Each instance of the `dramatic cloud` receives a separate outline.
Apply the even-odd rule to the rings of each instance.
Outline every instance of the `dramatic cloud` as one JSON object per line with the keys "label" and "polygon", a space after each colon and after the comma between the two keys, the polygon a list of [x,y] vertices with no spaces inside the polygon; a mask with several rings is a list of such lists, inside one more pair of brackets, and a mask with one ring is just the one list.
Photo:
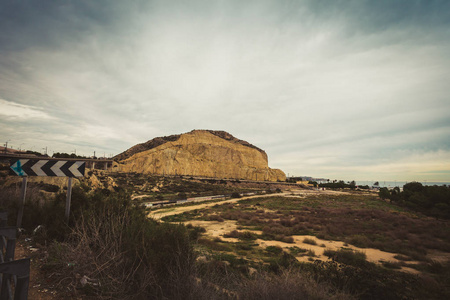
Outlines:
{"label": "dramatic cloud", "polygon": [[114,1],[6,1],[0,3],[0,100],[2,138],[16,144],[25,143],[57,151],[85,153],[118,153],[137,143],[159,136],[185,132],[195,129],[225,130],[262,148],[268,153],[271,167],[277,167],[292,175],[307,175],[347,179],[409,180],[450,181],[450,104],[447,88],[450,71],[450,1]]}

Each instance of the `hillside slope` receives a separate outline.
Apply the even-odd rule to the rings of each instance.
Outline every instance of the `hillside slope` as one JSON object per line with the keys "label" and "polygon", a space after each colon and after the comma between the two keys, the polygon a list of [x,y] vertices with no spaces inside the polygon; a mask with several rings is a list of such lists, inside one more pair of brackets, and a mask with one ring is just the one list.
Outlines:
{"label": "hillside slope", "polygon": [[267,154],[262,150],[223,131],[199,130],[194,130],[189,133],[154,139],[142,144],[137,145],[118,155],[114,158],[118,163],[118,170],[124,172],[132,172],[152,174],[205,176],[207,177],[278,181],[284,181],[287,176],[280,170],[269,168]]}

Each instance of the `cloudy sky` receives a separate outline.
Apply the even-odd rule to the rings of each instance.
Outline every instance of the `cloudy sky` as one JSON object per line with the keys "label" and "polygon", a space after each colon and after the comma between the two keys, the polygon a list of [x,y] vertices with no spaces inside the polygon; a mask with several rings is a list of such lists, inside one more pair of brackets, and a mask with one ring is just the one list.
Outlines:
{"label": "cloudy sky", "polygon": [[77,154],[117,154],[136,144],[160,136],[183,133],[196,129],[224,130],[265,150],[269,157],[269,165],[292,175],[304,175],[347,180],[389,180],[450,181],[450,1],[423,0],[347,1],[298,0],[294,1],[87,1],[1,0],[0,7],[0,143],[40,151],[45,147],[51,152],[73,152],[76,148]]}

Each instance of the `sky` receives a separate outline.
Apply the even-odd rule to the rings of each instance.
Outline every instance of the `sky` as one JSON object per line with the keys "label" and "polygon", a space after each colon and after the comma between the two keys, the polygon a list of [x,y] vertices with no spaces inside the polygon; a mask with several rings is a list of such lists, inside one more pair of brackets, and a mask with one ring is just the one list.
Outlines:
{"label": "sky", "polygon": [[0,5],[0,144],[37,151],[62,152],[102,156],[114,155],[155,137],[188,132],[194,129],[224,130],[265,150],[268,155],[270,167],[282,169],[289,176],[309,176],[348,180],[450,181],[450,1],[417,0],[343,1],[302,0],[294,1],[91,1],[1,0]]}

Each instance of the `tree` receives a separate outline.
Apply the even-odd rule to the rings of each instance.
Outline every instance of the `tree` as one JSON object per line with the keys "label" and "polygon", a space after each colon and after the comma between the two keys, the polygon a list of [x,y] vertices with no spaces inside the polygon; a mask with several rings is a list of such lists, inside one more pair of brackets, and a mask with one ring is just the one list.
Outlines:
{"label": "tree", "polygon": [[387,199],[390,199],[391,194],[390,193],[388,189],[389,188],[384,187],[380,189],[378,194],[380,195],[378,196],[384,200]]}
{"label": "tree", "polygon": [[424,188],[424,186],[419,182],[411,182],[404,185],[403,189],[405,193],[410,193],[412,194],[418,192],[422,192]]}
{"label": "tree", "polygon": [[401,192],[399,187],[395,187],[391,190],[390,194],[391,194],[390,198],[391,202],[400,202],[401,200]]}

